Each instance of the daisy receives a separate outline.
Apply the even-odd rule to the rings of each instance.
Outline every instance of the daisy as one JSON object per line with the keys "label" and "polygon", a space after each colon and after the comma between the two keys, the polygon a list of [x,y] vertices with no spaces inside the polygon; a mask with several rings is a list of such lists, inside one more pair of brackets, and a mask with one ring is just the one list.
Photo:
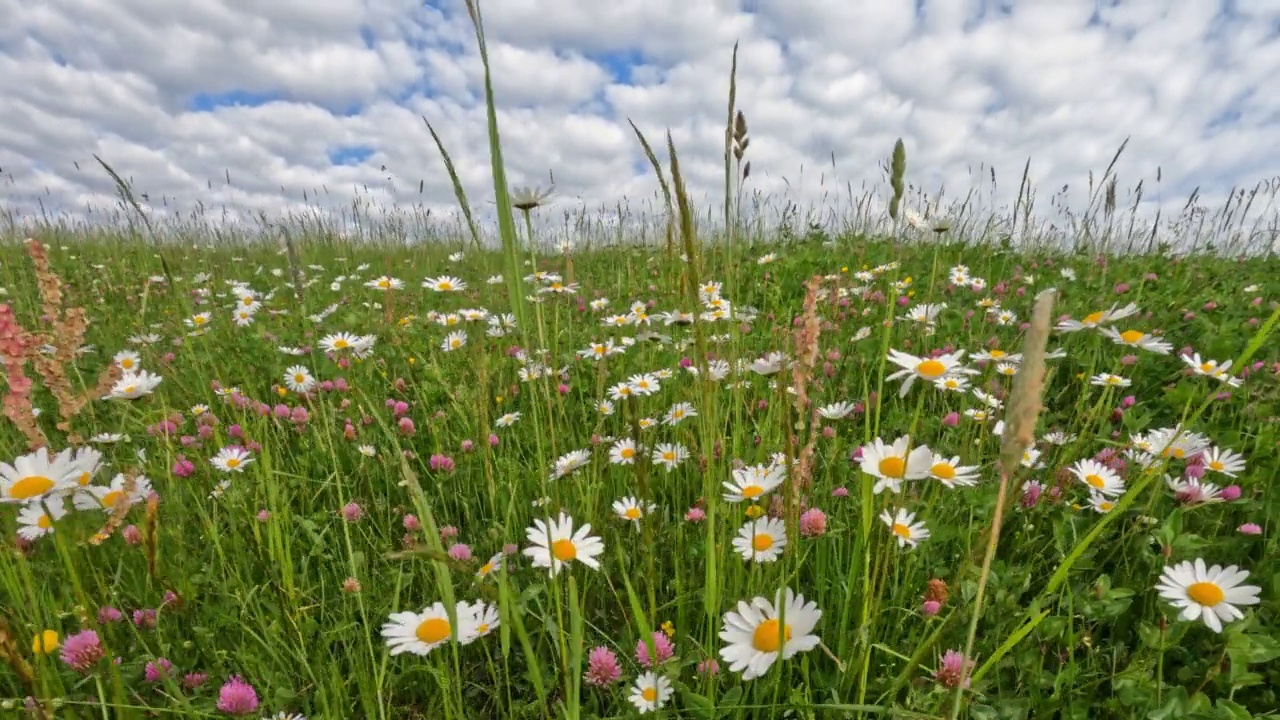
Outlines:
{"label": "daisy", "polygon": [[589,463],[590,459],[590,450],[574,450],[562,456],[555,461],[550,479],[553,480],[559,479],[571,474]]}
{"label": "daisy", "polygon": [[963,350],[952,353],[944,353],[935,358],[931,357],[919,357],[890,348],[888,359],[902,369],[889,375],[886,379],[891,380],[905,378],[899,393],[899,397],[904,397],[916,379],[920,378],[926,381],[933,382],[944,376],[959,373],[973,374],[977,372],[963,367],[961,363],[964,354]]}
{"label": "daisy", "polygon": [[902,482],[906,480],[922,479],[928,476],[930,467],[933,463],[933,455],[927,446],[922,445],[912,448],[908,454],[910,436],[901,436],[890,446],[878,438],[863,448],[863,456],[860,464],[862,472],[879,478],[873,488],[873,494],[879,494],[886,488],[895,493],[901,492]]}
{"label": "daisy", "polygon": [[126,373],[133,372],[140,368],[140,356],[134,351],[124,350],[117,353],[113,356],[113,362],[118,366]]}
{"label": "daisy", "polygon": [[787,544],[787,539],[784,522],[779,518],[761,517],[743,525],[732,542],[734,548],[745,560],[754,561],[759,563],[776,561]]}
{"label": "daisy", "polygon": [[127,477],[122,473],[116,475],[108,486],[86,486],[76,492],[73,500],[74,508],[81,511],[96,510],[114,511],[117,502],[124,498],[128,506],[140,503],[149,495],[152,489],[150,482],[144,475],[134,478],[132,492],[126,492]]}
{"label": "daisy", "polygon": [[467,342],[467,334],[463,331],[455,331],[449,333],[442,341],[440,346],[442,351],[447,352],[453,351],[461,348],[465,346]]}
{"label": "daisy", "polygon": [[609,389],[609,393],[610,399],[617,400],[622,400],[637,396],[635,390],[629,382],[623,382],[616,384]]}
{"label": "daisy", "polygon": [[915,514],[900,507],[894,515],[887,509],[881,512],[880,518],[890,529],[892,533],[896,538],[900,547],[909,545],[913,548],[922,540],[926,539],[930,536],[930,532],[922,522],[915,522]]}
{"label": "daisy", "polygon": [[1221,501],[1221,488],[1214,483],[1204,483],[1196,479],[1175,479],[1166,475],[1165,480],[1167,485],[1174,492],[1176,501],[1186,505],[1195,505],[1204,503]]}
{"label": "daisy", "polygon": [[651,374],[647,374],[632,375],[627,381],[636,395],[650,395],[660,391],[660,384],[657,378]]}
{"label": "daisy", "polygon": [[521,412],[512,412],[510,413],[506,413],[495,420],[495,426],[502,428],[506,428],[511,426],[521,418]]}
{"label": "daisy", "polygon": [[669,426],[673,426],[687,418],[696,417],[698,413],[692,404],[687,402],[680,402],[673,405],[667,412],[663,419],[663,423]]}
{"label": "daisy", "polygon": [[634,497],[629,496],[614,502],[612,506],[614,511],[622,520],[633,522],[637,530],[639,529],[639,522],[643,517],[656,510],[657,506],[652,503],[642,503]]}
{"label": "daisy", "polygon": [[1109,387],[1118,387],[1122,388],[1131,386],[1131,381],[1121,376],[1109,373],[1101,373],[1091,378],[1091,384],[1096,386]]}
{"label": "daisy", "polygon": [[207,325],[211,318],[211,313],[207,312],[200,312],[184,320],[184,324],[193,329],[199,330],[204,328]]}
{"label": "daisy", "polygon": [[952,392],[965,392],[968,388],[968,379],[962,376],[943,376],[933,381],[933,384],[937,389]]}
{"label": "daisy", "polygon": [[350,348],[357,344],[358,340],[357,336],[350,333],[342,332],[327,335],[320,340],[320,346],[327,352],[336,352]]}
{"label": "daisy", "polygon": [[953,488],[957,486],[973,486],[977,484],[977,466],[961,466],[960,457],[956,456],[948,459],[940,455],[934,455],[932,459],[933,463],[929,469],[929,475],[949,488]]}
{"label": "daisy", "polygon": [[629,698],[630,702],[635,706],[639,714],[644,714],[658,710],[665,706],[674,692],[670,680],[665,677],[650,671],[641,674],[636,680]]}
{"label": "daisy", "polygon": [[33,541],[54,532],[54,523],[66,516],[66,512],[63,499],[57,496],[51,496],[42,500],[37,500],[27,503],[19,512],[17,518],[18,529],[16,534],[29,541]]}
{"label": "daisy", "polygon": [[659,443],[653,451],[651,459],[656,464],[664,466],[668,472],[672,471],[681,463],[689,457],[689,452],[684,446],[678,443]]}
{"label": "daisy", "polygon": [[1101,463],[1091,459],[1084,459],[1077,462],[1068,469],[1070,473],[1087,486],[1094,492],[1110,497],[1117,497],[1123,494],[1125,490],[1125,483],[1116,472]]}
{"label": "daisy", "polygon": [[50,458],[47,448],[40,448],[32,453],[17,457],[11,465],[0,461],[0,502],[11,503],[37,501],[51,494],[70,489],[76,485],[76,477],[83,471],[74,463],[71,451],[65,450]]}
{"label": "daisy", "polygon": [[737,503],[747,500],[754,502],[781,484],[786,476],[786,467],[774,464],[769,466],[758,465],[732,470],[732,481],[726,481],[722,484],[727,490],[723,497],[726,502]]}
{"label": "daisy", "polygon": [[396,290],[403,288],[403,281],[399,279],[390,277],[386,275],[382,275],[375,279],[369,281],[364,284],[367,287],[383,291]]}
{"label": "daisy", "polygon": [[94,448],[80,447],[69,451],[72,468],[71,472],[75,485],[79,487],[88,487],[101,465],[103,454]]}
{"label": "daisy", "polygon": [[1209,448],[1211,443],[1207,437],[1199,433],[1182,430],[1179,425],[1172,428],[1164,428],[1153,431],[1146,436],[1146,441],[1149,447],[1142,447],[1145,451],[1160,455],[1166,458],[1187,459],[1199,454]]}
{"label": "daisy", "polygon": [[855,408],[854,404],[846,401],[842,401],[818,408],[819,415],[825,419],[834,420],[842,419],[848,416]]}
{"label": "daisy", "polygon": [[748,681],[766,674],[778,658],[788,659],[800,652],[811,650],[820,644],[820,638],[812,632],[823,613],[814,602],[805,602],[804,595],[797,595],[789,588],[777,592],[773,603],[763,597],[755,597],[749,602],[740,600],[735,609],[725,613],[719,637],[728,644],[720,650],[720,657],[729,664],[729,671],[742,673],[742,680]]}
{"label": "daisy", "polygon": [[1180,356],[1183,361],[1198,375],[1217,377],[1219,373],[1227,372],[1232,364],[1233,360],[1227,360],[1221,363],[1215,360],[1202,360],[1198,352],[1193,354]]}
{"label": "daisy", "polygon": [[1203,464],[1206,469],[1224,474],[1233,478],[1245,470],[1245,462],[1243,456],[1227,448],[1211,447],[1202,452]]}
{"label": "daisy", "polygon": [[465,290],[467,286],[466,283],[459,279],[451,276],[442,276],[435,278],[427,278],[422,283],[423,288],[429,288],[437,292],[455,292]]}
{"label": "daisy", "polygon": [[120,379],[116,381],[109,393],[101,399],[136,399],[151,394],[162,381],[162,377],[144,370],[133,373],[125,373]]}
{"label": "daisy", "polygon": [[490,559],[479,568],[476,573],[476,578],[483,580],[493,573],[501,569],[504,556],[501,552],[493,555]]}
{"label": "daisy", "polygon": [[[1073,332],[1088,329],[1093,329],[1136,314],[1140,310],[1135,304],[1131,303],[1121,308],[1114,304],[1108,310],[1094,312],[1077,321],[1072,319],[1063,320],[1054,328],[1060,332]],[[1074,274],[1068,279],[1074,279]]]}
{"label": "daisy", "polygon": [[1101,515],[1109,512],[1115,507],[1115,502],[1107,496],[1097,492],[1090,492],[1089,503],[1093,510]]}
{"label": "daisy", "polygon": [[597,571],[601,565],[596,558],[604,551],[604,545],[598,537],[590,535],[591,524],[583,524],[574,532],[572,518],[562,512],[557,521],[534,520],[534,525],[526,530],[527,539],[534,545],[524,549],[523,553],[531,558],[534,566],[548,568],[551,576],[555,576],[561,569],[576,560]]}
{"label": "daisy", "polygon": [[1017,364],[1022,361],[1022,355],[1019,353],[1008,353],[999,349],[991,349],[975,353],[971,356],[975,361],[986,362],[1004,362]]}
{"label": "daisy", "polygon": [[[458,602],[456,614],[460,619],[459,624],[469,631],[464,635],[459,633],[459,642],[464,645],[489,634],[500,625],[500,618],[497,606],[479,600],[469,604],[462,602]],[[465,616],[468,621],[464,624],[461,619]]]}
{"label": "daisy", "polygon": [[628,465],[633,464],[635,459],[637,450],[633,440],[629,438],[624,438],[614,443],[610,450],[609,459],[612,464]]}
{"label": "daisy", "polygon": [[283,382],[288,389],[296,393],[307,393],[317,384],[309,369],[304,366],[296,365],[286,369],[283,378]]}
{"label": "daisy", "polygon": [[602,415],[609,416],[613,414],[615,410],[614,404],[608,400],[603,400],[596,404],[596,411]]}
{"label": "daisy", "polygon": [[1159,354],[1168,354],[1172,349],[1172,345],[1154,336],[1141,331],[1132,329],[1121,332],[1111,327],[1104,327],[1099,330],[1103,335],[1111,339],[1117,344],[1135,347]]}
{"label": "daisy", "polygon": [[471,624],[473,618],[466,613],[455,613],[459,625],[456,634],[443,603],[437,602],[418,613],[409,611],[390,614],[390,622],[383,625],[382,632],[392,656],[408,652],[417,655],[426,655],[432,650],[450,641],[451,637],[468,637],[475,631]]}
{"label": "daisy", "polygon": [[1223,623],[1243,618],[1243,613],[1235,606],[1259,604],[1260,587],[1240,584],[1249,576],[1249,572],[1232,565],[1223,568],[1217,564],[1207,568],[1204,559],[1197,558],[1194,562],[1186,561],[1164,568],[1160,582],[1154,587],[1160,595],[1181,610],[1180,619],[1189,621],[1199,618],[1215,633],[1221,633]]}
{"label": "daisy", "polygon": [[248,451],[238,446],[229,446],[221,449],[209,462],[223,472],[243,472],[243,467],[253,462]]}

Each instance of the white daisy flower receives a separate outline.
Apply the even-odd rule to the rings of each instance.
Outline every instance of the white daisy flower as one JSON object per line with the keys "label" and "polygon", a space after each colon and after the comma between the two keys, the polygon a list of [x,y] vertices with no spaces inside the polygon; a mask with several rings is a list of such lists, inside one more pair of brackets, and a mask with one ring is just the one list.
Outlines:
{"label": "white daisy flower", "polygon": [[879,478],[873,487],[873,493],[878,494],[887,489],[895,493],[901,492],[903,481],[928,478],[930,468],[933,463],[933,454],[927,446],[921,445],[908,449],[911,441],[909,436],[901,436],[891,446],[876,437],[871,444],[863,447],[863,455],[860,465],[861,471]]}
{"label": "white daisy flower", "polygon": [[641,674],[636,680],[629,697],[630,702],[635,706],[639,714],[644,714],[656,711],[664,707],[672,696],[674,691],[670,680],[665,677],[650,671]]}
{"label": "white daisy flower", "polygon": [[575,533],[572,518],[562,512],[557,520],[549,521],[534,519],[534,525],[526,530],[527,539],[534,545],[524,549],[523,553],[531,558],[535,567],[547,567],[553,577],[560,569],[576,561],[584,564],[591,569],[598,570],[601,565],[596,558],[603,553],[604,545],[600,539],[590,534],[591,527],[589,523],[581,525]]}
{"label": "white daisy flower", "polygon": [[776,594],[773,603],[763,597],[755,597],[749,602],[740,600],[735,609],[725,613],[719,637],[728,644],[720,650],[720,657],[729,664],[728,669],[733,672],[741,672],[744,682],[765,675],[778,658],[788,659],[800,652],[811,650],[819,645],[820,638],[812,632],[823,613],[814,602],[805,602],[804,595],[797,595],[789,588]]}
{"label": "white daisy flower", "polygon": [[126,373],[117,380],[110,390],[102,399],[136,399],[151,394],[162,381],[162,377],[145,370],[141,370],[135,373]]}
{"label": "white daisy flower", "polygon": [[13,503],[36,501],[53,494],[75,487],[77,478],[83,471],[73,460],[72,450],[65,450],[51,457],[46,448],[40,448],[29,454],[17,457],[11,465],[0,461],[0,502]]}
{"label": "white daisy flower", "polygon": [[732,542],[734,549],[746,560],[760,563],[777,561],[787,543],[785,524],[781,519],[766,516],[749,521],[742,526]]}
{"label": "white daisy flower", "polygon": [[727,491],[723,496],[725,501],[731,503],[739,503],[745,500],[755,502],[766,494],[779,486],[786,479],[786,467],[775,464],[769,465],[757,465],[732,470],[732,481],[724,481],[723,486]]}
{"label": "white daisy flower", "polygon": [[1224,622],[1243,618],[1243,614],[1236,606],[1259,604],[1260,587],[1241,584],[1250,574],[1234,565],[1224,567],[1217,565],[1207,567],[1203,559],[1198,558],[1194,562],[1186,561],[1164,568],[1160,582],[1154,587],[1160,595],[1181,610],[1180,619],[1188,621],[1199,618],[1214,632],[1220,633]]}
{"label": "white daisy flower", "polygon": [[890,529],[901,548],[909,545],[913,548],[922,540],[926,539],[930,536],[930,532],[922,522],[915,522],[915,514],[900,507],[894,515],[887,509],[881,512],[880,518]]}
{"label": "white daisy flower", "polygon": [[242,472],[245,466],[253,462],[249,452],[243,448],[235,446],[229,446],[221,449],[210,461],[216,468],[224,472]]}
{"label": "white daisy flower", "polygon": [[306,393],[316,386],[316,381],[309,369],[301,365],[297,365],[287,368],[283,376],[283,383],[290,390],[296,393]]}
{"label": "white daisy flower", "polygon": [[1089,487],[1091,491],[1110,497],[1118,497],[1125,492],[1125,484],[1118,474],[1107,466],[1092,459],[1083,459],[1075,463],[1067,470],[1083,483]]}
{"label": "white daisy flower", "polygon": [[473,618],[469,613],[455,613],[459,627],[456,633],[443,603],[437,602],[418,613],[409,611],[390,614],[390,621],[382,626],[382,635],[386,640],[391,656],[406,653],[425,655],[435,648],[445,644],[455,637],[469,637],[474,633]]}
{"label": "white daisy flower", "polygon": [[63,499],[58,496],[50,496],[40,500],[34,500],[26,504],[19,512],[17,518],[18,529],[16,534],[29,541],[33,541],[54,532],[54,524],[66,515],[66,511]]}
{"label": "white daisy flower", "polygon": [[628,496],[613,502],[612,507],[620,519],[632,522],[638,531],[640,520],[657,509],[656,504],[642,502],[632,496]]}

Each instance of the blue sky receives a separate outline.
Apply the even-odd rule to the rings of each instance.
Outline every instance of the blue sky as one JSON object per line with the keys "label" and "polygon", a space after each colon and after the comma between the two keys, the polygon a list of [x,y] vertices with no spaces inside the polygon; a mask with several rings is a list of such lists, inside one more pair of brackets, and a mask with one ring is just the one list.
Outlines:
{"label": "blue sky", "polygon": [[[1070,204],[1083,207],[1089,172],[1101,173],[1124,138],[1131,141],[1117,168],[1122,189],[1143,181],[1147,208],[1179,207],[1195,186],[1208,202],[1280,174],[1274,138],[1280,135],[1280,97],[1264,85],[1280,63],[1280,5],[1266,0],[1172,3],[1154,0],[1060,0],[1054,3],[990,0],[791,0],[786,3],[665,0],[490,0],[483,3],[512,184],[544,184],[553,172],[560,202],[567,210],[653,202],[657,188],[627,122],[632,119],[655,143],[670,128],[696,197],[710,205],[719,194],[728,64],[734,42],[739,42],[738,102],[752,130],[750,192],[775,205],[840,206],[852,194],[884,195],[880,163],[899,136],[908,147],[909,180],[931,197],[957,198],[977,187],[992,206],[1010,205],[1027,158],[1042,208],[1064,184]],[[421,118],[439,130],[476,205],[491,197],[479,63],[462,0],[366,2],[362,0],[281,0],[256,11],[226,0],[60,0],[41,4],[0,0],[0,93],[10,101],[0,131],[0,207],[22,215],[49,206],[70,214],[114,203],[109,181],[90,159],[99,154],[156,202],[175,208],[213,206],[248,215],[297,211],[304,193],[340,209],[359,193],[385,206],[420,204],[444,214],[454,210],[453,192]],[[992,166],[999,180],[994,194],[988,188]]]}

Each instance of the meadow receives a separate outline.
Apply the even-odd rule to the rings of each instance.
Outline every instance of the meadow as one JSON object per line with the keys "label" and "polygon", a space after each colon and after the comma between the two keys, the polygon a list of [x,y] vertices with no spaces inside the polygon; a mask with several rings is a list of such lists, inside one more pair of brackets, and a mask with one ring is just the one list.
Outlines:
{"label": "meadow", "polygon": [[692,209],[672,143],[656,149],[637,131],[661,189],[657,211],[639,224],[580,219],[572,232],[533,222],[556,201],[538,189],[507,190],[496,113],[489,115],[497,219],[491,242],[459,188],[461,218],[451,230],[407,231],[403,218],[350,233],[305,217],[233,241],[205,220],[154,226],[123,179],[116,223],[101,228],[52,221],[8,230],[0,273],[0,356],[4,370],[0,476],[0,710],[30,718],[766,718],[1277,718],[1280,671],[1280,422],[1280,260],[1272,253],[1223,252],[1220,245],[1255,237],[1234,208],[1157,231],[1121,221],[1109,168],[1065,246],[1031,223],[1030,197],[1001,216],[908,193],[905,148],[889,156],[887,218],[856,202],[858,220],[834,229],[810,216],[744,212],[749,136],[731,94],[726,124],[724,217]]}

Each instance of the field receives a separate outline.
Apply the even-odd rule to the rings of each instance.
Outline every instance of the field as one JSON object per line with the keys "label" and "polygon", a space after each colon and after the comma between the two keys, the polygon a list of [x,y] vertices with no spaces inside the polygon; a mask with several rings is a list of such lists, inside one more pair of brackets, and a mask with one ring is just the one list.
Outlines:
{"label": "field", "polygon": [[[572,239],[533,222],[549,199],[535,190],[507,194],[496,119],[490,115],[498,236],[488,245],[467,221],[427,242],[406,242],[402,222],[346,239],[334,227],[295,218],[258,242],[230,242],[212,225],[153,226],[123,179],[117,223],[99,230],[55,221],[10,230],[0,271],[0,345],[5,391],[0,446],[0,705],[6,718],[619,718],[1223,718],[1275,717],[1280,703],[1280,422],[1280,262],[1274,254],[1241,255],[1124,226],[1107,174],[1068,246],[1033,243],[1029,201],[1000,219],[925,204],[905,192],[903,148],[890,159],[890,217],[838,231],[782,213],[780,221],[741,220],[746,128],[729,101],[724,218],[718,232],[688,204],[674,147],[646,148],[662,186],[665,212],[630,230],[605,218]],[[1230,209],[1209,224],[1228,246],[1241,236]]]}

